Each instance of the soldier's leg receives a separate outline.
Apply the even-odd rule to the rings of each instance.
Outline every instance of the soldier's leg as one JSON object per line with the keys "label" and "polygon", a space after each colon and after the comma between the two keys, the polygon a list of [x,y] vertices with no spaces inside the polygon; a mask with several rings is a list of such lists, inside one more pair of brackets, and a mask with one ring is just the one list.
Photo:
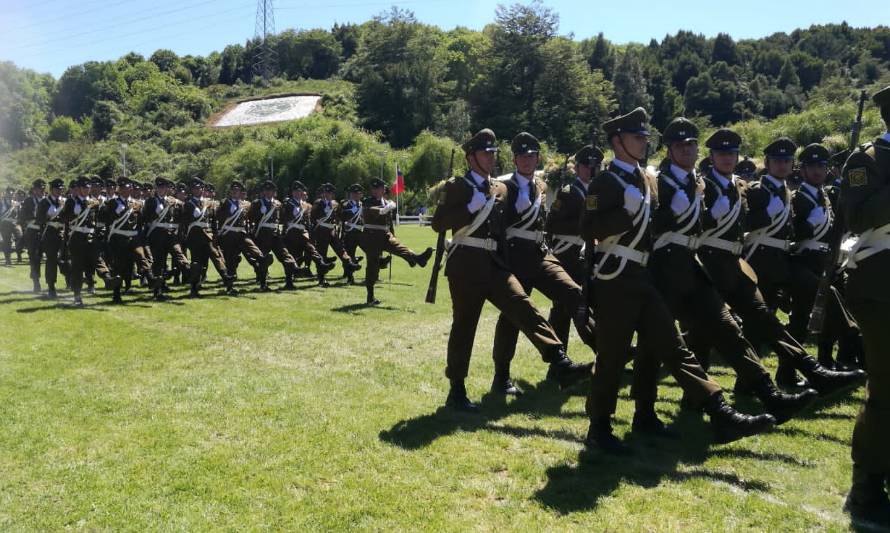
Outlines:
{"label": "soldier's leg", "polygon": [[593,350],[596,350],[596,330],[592,312],[587,312],[587,320],[580,322],[575,319],[577,310],[584,304],[581,286],[576,283],[572,277],[555,258],[545,258],[543,265],[534,282],[535,287],[539,290],[553,302],[555,307],[560,307],[563,314],[572,317],[575,329],[582,341]]}
{"label": "soldier's leg", "polygon": [[81,299],[81,294],[88,258],[88,243],[82,237],[75,235],[70,242],[69,249],[71,287],[76,303]]}
{"label": "soldier's leg", "polygon": [[61,244],[61,238],[57,233],[48,231],[45,235],[42,243],[46,258],[44,277],[49,289],[54,295],[58,272],[58,267]]}
{"label": "soldier's leg", "polygon": [[26,235],[26,242],[29,259],[30,272],[30,276],[35,285],[35,290],[39,290],[40,270],[42,251],[42,245],[40,235],[38,230],[28,229]]}
{"label": "soldier's leg", "polygon": [[5,262],[7,266],[11,264],[11,259],[14,241],[12,230],[13,226],[5,222],[0,223],[0,239],[2,239],[2,249]]}
{"label": "soldier's leg", "polygon": [[242,236],[239,243],[241,253],[254,268],[257,276],[257,282],[261,289],[267,289],[267,279],[268,267],[271,263],[272,256],[267,257],[262,251],[254,240],[246,236]]}
{"label": "soldier's leg", "polygon": [[373,246],[365,238],[363,248],[365,251],[367,258],[365,269],[366,302],[370,305],[375,305],[379,303],[374,294],[374,288],[379,276],[380,266],[380,260],[381,250]]}
{"label": "soldier's leg", "polygon": [[447,363],[445,373],[450,383],[449,391],[446,405],[462,411],[476,411],[477,407],[468,398],[464,382],[468,374],[474,339],[480,315],[485,299],[485,286],[473,282],[471,278],[458,278],[448,277],[449,287],[452,300],[452,321],[447,348]]}
{"label": "soldier's leg", "polygon": [[384,249],[393,255],[401,258],[406,261],[409,265],[413,267],[416,265],[425,266],[432,251],[418,254],[402,244],[396,237],[391,234],[388,234],[385,242]]}
{"label": "soldier's leg", "polygon": [[17,262],[21,263],[22,259],[22,253],[25,248],[25,241],[23,231],[21,227],[16,224],[13,227],[13,234],[15,242],[15,249],[17,256]]}
{"label": "soldier's leg", "polygon": [[[522,393],[511,383],[510,374],[511,363],[515,355],[519,332],[517,326],[501,311],[496,324],[492,352],[495,374],[491,391],[503,394],[517,394]],[[523,292],[530,297],[533,289],[532,280],[515,278],[519,282]]]}

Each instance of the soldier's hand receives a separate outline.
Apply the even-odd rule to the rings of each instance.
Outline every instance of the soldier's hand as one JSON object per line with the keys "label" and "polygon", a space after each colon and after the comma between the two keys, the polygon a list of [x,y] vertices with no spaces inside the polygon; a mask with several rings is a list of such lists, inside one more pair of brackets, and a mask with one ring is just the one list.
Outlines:
{"label": "soldier's hand", "polygon": [[778,196],[772,196],[769,203],[766,208],[767,214],[772,218],[784,210],[784,205]]}
{"label": "soldier's hand", "polygon": [[477,190],[474,190],[473,196],[467,206],[470,213],[475,213],[481,209],[486,203],[486,198],[484,194]]}
{"label": "soldier's hand", "polygon": [[639,211],[644,199],[642,192],[636,186],[628,186],[624,191],[624,208],[630,215],[634,215]]}
{"label": "soldier's hand", "polygon": [[712,217],[716,220],[720,219],[727,214],[730,210],[730,202],[728,197],[724,195],[720,195],[712,207],[710,211]]}
{"label": "soldier's hand", "polygon": [[675,215],[679,215],[686,212],[689,208],[691,204],[689,198],[686,193],[682,190],[677,190],[672,197],[670,206]]}

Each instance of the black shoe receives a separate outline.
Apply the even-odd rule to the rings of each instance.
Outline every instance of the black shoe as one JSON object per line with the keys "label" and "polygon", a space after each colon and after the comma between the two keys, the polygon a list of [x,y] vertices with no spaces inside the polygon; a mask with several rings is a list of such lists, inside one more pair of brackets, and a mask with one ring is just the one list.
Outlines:
{"label": "black shoe", "polygon": [[330,287],[330,285],[322,275],[318,275],[318,286],[321,287],[325,288]]}
{"label": "black shoe", "polygon": [[709,415],[716,443],[728,443],[749,436],[765,432],[773,428],[777,422],[771,414],[754,415],[747,415],[739,412],[727,404],[721,396],[717,395],[706,404],[705,411]]}
{"label": "black shoe", "polygon": [[818,391],[811,389],[806,389],[800,392],[791,394],[783,392],[777,389],[771,382],[767,382],[761,388],[757,395],[767,412],[775,417],[777,425],[782,424],[793,417],[802,410],[814,402],[818,396]]}
{"label": "black shoe", "polygon": [[159,290],[155,292],[154,296],[154,300],[158,302],[164,302],[169,300],[169,296],[165,295],[162,291]]}
{"label": "black shoe", "polygon": [[38,294],[42,292],[42,288],[40,282],[34,279],[33,284],[33,293]]}
{"label": "black shoe", "polygon": [[121,296],[121,292],[120,288],[118,288],[114,290],[112,298],[111,303],[117,305],[123,304],[123,301]]}
{"label": "black shoe", "polygon": [[804,372],[813,388],[822,396],[826,396],[835,392],[858,384],[864,381],[866,377],[866,373],[860,369],[845,371],[841,371],[829,370],[817,364]]}
{"label": "black shoe", "polygon": [[422,268],[426,266],[434,250],[429,246],[424,252],[415,256],[414,261],[416,264]]}
{"label": "black shoe", "polygon": [[591,422],[587,435],[584,442],[587,448],[590,450],[597,448],[608,454],[625,456],[633,454],[631,448],[615,436],[612,432],[611,424],[602,422]]}
{"label": "black shoe", "polygon": [[367,293],[366,304],[370,306],[378,305],[381,303],[380,300],[376,299],[374,293],[374,287],[367,287]]}
{"label": "black shoe", "polygon": [[392,257],[391,255],[387,255],[380,258],[379,265],[381,270],[384,269],[388,268],[389,264],[391,263]]}
{"label": "black shoe", "polygon": [[77,295],[75,297],[74,295],[72,306],[75,307],[80,307],[80,308],[84,307],[84,303],[81,296]]}
{"label": "black shoe", "polygon": [[652,412],[644,413],[636,412],[634,416],[631,429],[633,433],[657,437],[672,440],[678,440],[680,437],[679,433],[673,429],[668,427],[657,417],[656,413]]}
{"label": "black shoe", "polygon": [[6,257],[5,260],[5,266],[9,267],[12,266],[12,262],[10,257]]}
{"label": "black shoe", "polygon": [[811,386],[806,379],[800,378],[794,368],[788,365],[780,364],[775,375],[775,383],[781,387],[787,389],[803,388]]}
{"label": "black shoe", "polygon": [[46,298],[52,300],[57,299],[57,293],[54,287],[50,287],[47,292]]}
{"label": "black shoe", "polygon": [[104,279],[103,281],[107,290],[115,290],[119,289],[122,283],[122,279],[118,276],[112,276]]}
{"label": "black shoe", "polygon": [[559,385],[561,389],[565,389],[590,377],[593,363],[583,364],[574,363],[566,354],[561,348],[557,359],[550,363],[550,367],[548,371],[547,377],[556,381]]}
{"label": "black shoe", "polygon": [[512,380],[508,375],[501,375],[495,374],[491,388],[491,393],[499,395],[511,396],[515,396],[517,397],[523,395],[524,393]]}
{"label": "black shoe", "polygon": [[354,277],[351,273],[347,275],[347,285],[348,285],[352,286],[356,284]]}
{"label": "black shoe", "polygon": [[201,298],[202,295],[200,294],[199,289],[197,285],[192,285],[188,296],[190,298]]}
{"label": "black shoe", "polygon": [[357,271],[361,269],[361,265],[354,261],[350,262],[343,262],[344,272],[347,277],[348,276]]}
{"label": "black shoe", "polygon": [[844,504],[844,510],[855,520],[873,523],[877,526],[890,526],[890,502],[885,487],[885,476],[878,474],[870,474],[862,471],[854,464],[853,471],[853,483]]}
{"label": "black shoe", "polygon": [[292,275],[287,275],[285,279],[285,283],[282,289],[287,291],[290,290],[295,290],[295,286],[293,280],[293,275],[291,274]]}
{"label": "black shoe", "polygon": [[87,294],[92,296],[95,295],[95,286],[93,285],[88,285],[87,290]]}
{"label": "black shoe", "polygon": [[465,389],[462,385],[457,387],[453,385],[447,397],[445,405],[453,410],[466,413],[479,413],[479,407],[468,399]]}

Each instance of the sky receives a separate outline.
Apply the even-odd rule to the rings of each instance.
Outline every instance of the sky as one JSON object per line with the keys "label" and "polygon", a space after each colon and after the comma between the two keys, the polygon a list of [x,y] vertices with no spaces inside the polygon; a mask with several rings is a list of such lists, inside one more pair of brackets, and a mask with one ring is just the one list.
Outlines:
{"label": "sky", "polygon": [[[147,57],[158,48],[170,49],[180,55],[206,55],[229,44],[243,43],[254,35],[257,0],[0,0],[0,61],[12,61],[18,65],[59,77],[67,67],[92,60],[113,60],[133,50]],[[755,38],[819,24],[846,22],[855,27],[873,27],[878,24],[890,24],[890,0],[860,0],[795,2],[771,0],[748,0],[741,2],[688,0],[668,2],[577,0],[548,0],[543,3],[560,15],[560,33],[580,39],[602,33],[616,43],[636,42],[647,43],[683,29],[711,36],[726,32],[736,39]],[[483,0],[403,0],[392,1],[360,0],[274,0],[275,30],[329,28],[335,23],[363,22],[393,6],[413,11],[419,21],[448,29],[460,26],[478,29],[493,21],[497,4],[512,2]]]}

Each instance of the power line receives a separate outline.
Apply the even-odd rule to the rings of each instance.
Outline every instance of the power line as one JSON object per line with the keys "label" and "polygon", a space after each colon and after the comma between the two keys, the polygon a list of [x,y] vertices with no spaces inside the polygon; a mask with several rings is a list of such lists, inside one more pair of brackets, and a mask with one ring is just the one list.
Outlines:
{"label": "power line", "polygon": [[273,70],[277,63],[277,54],[268,41],[269,35],[274,35],[275,31],[274,4],[272,0],[257,0],[257,7],[255,25],[255,37],[261,41],[259,52],[254,58],[253,69],[255,75],[261,76],[266,80],[272,78]]}
{"label": "power line", "polygon": [[[25,30],[48,23],[55,22],[61,20],[69,20],[72,16],[71,12],[58,17],[49,19],[42,19],[34,23],[17,27],[17,30]],[[117,6],[134,0],[120,0],[109,4],[103,4],[91,9],[77,11],[77,16],[87,14]]]}

